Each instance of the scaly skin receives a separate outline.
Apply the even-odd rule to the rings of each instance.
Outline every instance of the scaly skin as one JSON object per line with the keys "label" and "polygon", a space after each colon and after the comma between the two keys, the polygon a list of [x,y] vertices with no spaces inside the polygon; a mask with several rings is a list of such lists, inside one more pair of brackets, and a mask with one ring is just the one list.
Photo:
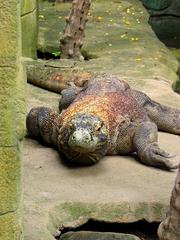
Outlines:
{"label": "scaly skin", "polygon": [[[27,117],[27,127],[30,135],[33,137],[41,136],[46,142],[55,144],[60,151],[64,153],[69,161],[76,163],[87,164],[91,164],[97,162],[105,155],[127,154],[133,152],[137,152],[140,161],[145,164],[171,170],[179,166],[168,159],[172,156],[159,148],[157,142],[157,126],[166,131],[176,134],[180,134],[180,111],[172,108],[165,107],[153,101],[144,94],[140,92],[131,89],[128,84],[115,77],[107,75],[102,75],[90,81],[84,89],[77,89],[76,85],[71,87],[65,91],[60,104],[60,108],[66,108],[59,115],[48,108],[36,108],[31,110]],[[75,94],[72,94],[74,88]]]}

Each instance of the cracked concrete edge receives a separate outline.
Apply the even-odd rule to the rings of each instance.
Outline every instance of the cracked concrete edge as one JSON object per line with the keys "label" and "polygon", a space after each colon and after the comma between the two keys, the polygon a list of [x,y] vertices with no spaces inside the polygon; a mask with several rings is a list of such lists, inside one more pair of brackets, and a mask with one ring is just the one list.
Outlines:
{"label": "cracked concrete edge", "polygon": [[49,221],[47,227],[52,236],[55,236],[61,233],[62,230],[66,228],[76,228],[86,223],[90,220],[100,221],[110,223],[125,223],[136,222],[140,220],[145,220],[149,222],[161,222],[167,212],[168,206],[162,204],[157,202],[148,203],[144,202],[138,203],[134,202],[128,203],[130,202],[125,202],[117,204],[103,203],[94,203],[70,202],[67,203],[61,203],[49,211]]}

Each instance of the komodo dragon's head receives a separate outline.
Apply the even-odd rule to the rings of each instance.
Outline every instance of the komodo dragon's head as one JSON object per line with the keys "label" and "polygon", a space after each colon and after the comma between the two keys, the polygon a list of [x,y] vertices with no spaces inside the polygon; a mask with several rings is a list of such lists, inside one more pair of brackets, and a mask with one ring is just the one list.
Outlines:
{"label": "komodo dragon's head", "polygon": [[108,133],[107,129],[103,121],[98,117],[88,114],[77,114],[69,121],[62,128],[58,140],[59,144],[59,149],[64,151],[63,152],[71,162],[87,165],[95,163],[106,154],[107,149]]}

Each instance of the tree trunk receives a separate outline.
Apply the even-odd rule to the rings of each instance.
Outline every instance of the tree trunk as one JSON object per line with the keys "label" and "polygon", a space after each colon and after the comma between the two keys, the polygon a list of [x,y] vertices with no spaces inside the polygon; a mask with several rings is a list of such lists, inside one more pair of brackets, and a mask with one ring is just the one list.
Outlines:
{"label": "tree trunk", "polygon": [[180,240],[180,168],[179,166],[179,171],[176,178],[174,187],[171,195],[170,206],[169,212],[168,212],[165,220],[160,223],[158,230],[158,235],[160,240]]}
{"label": "tree trunk", "polygon": [[62,39],[60,40],[61,46],[60,44],[61,54],[61,58],[71,58],[75,59],[82,60],[84,59],[81,53],[81,49],[83,44],[83,40],[85,35],[84,32],[85,26],[87,19],[88,11],[90,7],[91,0],[73,0],[72,4],[72,8],[69,16],[67,20],[67,22]]}

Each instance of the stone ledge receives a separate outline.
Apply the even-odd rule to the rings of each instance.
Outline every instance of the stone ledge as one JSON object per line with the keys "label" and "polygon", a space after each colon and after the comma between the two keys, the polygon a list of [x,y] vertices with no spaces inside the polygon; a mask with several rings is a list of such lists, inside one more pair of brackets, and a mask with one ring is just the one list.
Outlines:
{"label": "stone ledge", "polygon": [[134,222],[145,219],[148,222],[152,222],[156,221],[157,222],[162,220],[162,216],[165,216],[166,210],[167,212],[168,207],[163,204],[156,202],[149,203],[145,202],[138,202],[140,203],[132,202],[124,202],[107,204],[105,203],[93,203],[71,202],[67,202],[58,205],[51,210],[49,214],[49,221],[48,228],[53,236],[57,231],[61,231],[65,228],[76,228],[86,223],[90,220],[100,221],[110,223],[127,223]]}
{"label": "stone ledge", "polygon": [[20,191],[21,187],[20,182],[20,158],[19,153],[16,147],[0,147],[0,170],[1,168],[0,175],[0,191],[1,195],[0,208],[0,215],[8,213],[6,212],[11,212],[16,211],[19,205],[20,197]]}

